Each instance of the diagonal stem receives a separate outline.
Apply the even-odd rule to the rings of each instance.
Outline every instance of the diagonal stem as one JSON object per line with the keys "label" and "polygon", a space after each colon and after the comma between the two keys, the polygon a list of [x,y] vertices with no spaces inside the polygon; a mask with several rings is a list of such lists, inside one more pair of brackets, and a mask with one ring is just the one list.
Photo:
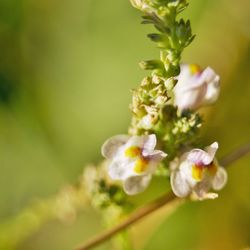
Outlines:
{"label": "diagonal stem", "polygon": [[250,153],[250,143],[248,143],[234,150],[225,156],[220,160],[220,164],[225,167],[227,167],[241,158]]}
{"label": "diagonal stem", "polygon": [[94,237],[88,241],[84,244],[76,248],[78,250],[85,250],[90,249],[103,242],[110,238],[117,233],[122,230],[128,227],[141,219],[147,215],[153,212],[168,203],[178,198],[174,195],[173,191],[166,194],[145,206],[139,209],[132,213],[129,217],[119,224],[95,237]]}
{"label": "diagonal stem", "polygon": [[[134,212],[126,219],[119,224],[113,227],[87,241],[83,244],[76,247],[76,250],[87,250],[92,248],[96,246],[109,239],[116,234],[121,231],[140,220],[144,217],[152,213],[162,207],[173,202],[173,201],[181,198],[176,197],[172,191],[168,193],[148,204],[143,207],[138,209]],[[250,143],[249,143],[233,151],[221,159],[220,162],[222,166],[227,167],[233,163],[246,155],[250,153]]]}

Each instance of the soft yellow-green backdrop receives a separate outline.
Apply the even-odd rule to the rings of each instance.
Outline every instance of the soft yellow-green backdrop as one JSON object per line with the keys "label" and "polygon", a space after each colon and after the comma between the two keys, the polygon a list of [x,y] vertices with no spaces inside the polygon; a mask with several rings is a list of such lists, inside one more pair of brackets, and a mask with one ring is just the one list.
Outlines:
{"label": "soft yellow-green backdrop", "polygon": [[[126,132],[130,119],[128,107],[131,98],[130,89],[136,86],[145,74],[137,65],[140,60],[158,57],[158,51],[145,36],[153,27],[140,25],[140,13],[131,7],[128,0],[0,0],[0,185],[0,233],[4,232],[4,225],[35,199],[50,197],[68,183],[75,182],[86,164],[90,162],[96,163],[101,160],[100,147],[105,139],[112,135]],[[202,132],[204,144],[218,140],[220,146],[219,157],[235,148],[250,141],[250,15],[250,2],[246,0],[191,0],[190,6],[185,12],[185,17],[191,19],[193,31],[197,36],[192,44],[184,52],[183,61],[197,63],[204,66],[210,65],[220,74],[222,89],[220,98],[216,105],[202,110],[204,114],[206,122]],[[230,167],[228,184],[217,200],[185,204],[167,217],[164,210],[150,217],[132,228],[132,237],[136,249],[161,250],[242,250],[250,246],[250,157],[246,157]],[[87,207],[77,218],[74,223],[66,224],[56,221],[47,223],[26,239],[15,249],[24,250],[62,250],[71,249],[77,243],[102,230],[99,214]],[[100,249],[111,249],[110,244],[104,244]]]}

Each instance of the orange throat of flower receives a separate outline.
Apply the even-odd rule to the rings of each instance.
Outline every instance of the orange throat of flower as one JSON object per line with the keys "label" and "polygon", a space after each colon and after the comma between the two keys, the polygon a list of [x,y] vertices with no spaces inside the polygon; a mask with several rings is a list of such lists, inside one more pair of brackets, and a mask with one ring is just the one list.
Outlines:
{"label": "orange throat of flower", "polygon": [[195,179],[197,181],[201,181],[203,177],[205,171],[207,171],[207,173],[211,176],[215,176],[216,173],[218,168],[216,164],[213,162],[209,163],[211,164],[205,166],[199,165],[194,164],[192,167],[192,175],[193,179]]}
{"label": "orange throat of flower", "polygon": [[189,67],[190,71],[193,75],[200,74],[202,70],[200,66],[196,64],[190,64]]}
{"label": "orange throat of flower", "polygon": [[135,160],[134,171],[139,174],[143,173],[146,169],[149,162],[149,159],[143,157],[142,153],[142,149],[139,147],[135,146],[131,146],[125,150],[125,156],[129,158],[139,158]]}

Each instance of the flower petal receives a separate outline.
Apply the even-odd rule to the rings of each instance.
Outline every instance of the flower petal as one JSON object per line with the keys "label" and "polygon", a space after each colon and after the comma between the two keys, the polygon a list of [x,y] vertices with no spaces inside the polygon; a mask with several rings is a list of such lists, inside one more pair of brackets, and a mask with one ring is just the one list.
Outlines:
{"label": "flower petal", "polygon": [[140,176],[133,176],[129,178],[126,179],[123,184],[124,190],[128,195],[134,195],[142,192],[146,189],[149,184],[151,179],[151,175],[142,175]]}
{"label": "flower petal", "polygon": [[203,77],[207,84],[207,90],[203,100],[202,105],[205,105],[214,103],[217,99],[219,95],[220,89],[220,83],[219,85],[220,78],[214,71],[212,68],[208,67],[203,71]]}
{"label": "flower petal", "polygon": [[130,138],[126,144],[126,148],[128,148],[132,146],[136,146],[142,148],[142,152],[143,156],[147,156],[149,154],[153,152],[156,145],[157,139],[155,134],[150,134],[152,135],[133,136]]}
{"label": "flower petal", "polygon": [[196,109],[203,105],[211,104],[216,101],[219,95],[220,87],[219,83],[220,77],[216,74],[212,68],[208,67],[202,71],[198,70],[196,73],[191,71],[192,65],[183,64],[185,65],[181,65],[181,72],[177,78],[178,81],[174,89],[175,99],[175,105],[177,105],[180,110],[191,109]]}
{"label": "flower petal", "polygon": [[129,139],[129,136],[127,135],[116,135],[118,136],[114,136],[105,141],[101,149],[101,152],[103,156],[109,159],[113,157],[116,153],[120,146],[124,145]]}
{"label": "flower petal", "polygon": [[148,153],[149,155],[152,151],[153,152],[157,142],[157,139],[155,134],[151,134],[144,137],[144,139],[143,149],[142,153],[145,157]]}
{"label": "flower petal", "polygon": [[190,70],[190,65],[185,65],[185,64],[181,66],[181,72],[179,76],[178,77],[178,81],[174,89],[175,99],[175,104],[180,110],[191,109],[197,109],[201,104],[207,91],[207,85],[204,76],[203,78],[203,73],[200,74],[199,72],[193,74]]}
{"label": "flower petal", "polygon": [[215,142],[213,143],[209,146],[205,148],[205,150],[208,154],[210,158],[210,162],[212,162],[214,158],[219,146],[218,143],[219,142]]}
{"label": "flower petal", "polygon": [[192,162],[193,162],[198,165],[209,165],[213,160],[216,152],[218,148],[218,144],[219,143],[215,142],[209,146],[205,148],[205,151],[200,149],[194,149],[187,154],[187,159]]}
{"label": "flower petal", "polygon": [[127,142],[126,144],[126,148],[129,147],[134,146],[138,147],[143,148],[143,146],[145,142],[146,141],[148,136],[146,135],[139,136],[135,135],[136,136],[131,136]]}
{"label": "flower petal", "polygon": [[170,180],[172,189],[175,195],[179,197],[185,197],[189,195],[191,191],[191,189],[188,183],[185,178],[180,171],[174,171],[171,173]]}
{"label": "flower petal", "polygon": [[148,155],[150,156],[150,160],[154,161],[159,162],[164,159],[167,155],[166,153],[160,150],[154,150],[152,154]]}
{"label": "flower petal", "polygon": [[132,176],[137,176],[138,174],[134,172],[133,167],[134,169],[134,162],[130,162],[117,160],[113,160],[109,165],[108,169],[108,173],[110,177],[114,180],[124,180]]}
{"label": "flower petal", "polygon": [[222,167],[218,167],[218,169],[215,176],[214,177],[212,182],[212,186],[214,190],[218,190],[222,189],[225,185],[227,181],[227,174],[226,170]]}
{"label": "flower petal", "polygon": [[190,151],[187,155],[187,160],[191,161],[192,162],[197,165],[206,165],[210,164],[212,160],[210,156],[206,151],[199,149],[194,149]]}
{"label": "flower petal", "polygon": [[207,194],[211,187],[211,184],[210,179],[206,178],[204,179],[200,182],[199,182],[194,186],[193,190],[195,194],[196,194],[198,198],[199,196],[199,199],[203,199],[203,197]]}

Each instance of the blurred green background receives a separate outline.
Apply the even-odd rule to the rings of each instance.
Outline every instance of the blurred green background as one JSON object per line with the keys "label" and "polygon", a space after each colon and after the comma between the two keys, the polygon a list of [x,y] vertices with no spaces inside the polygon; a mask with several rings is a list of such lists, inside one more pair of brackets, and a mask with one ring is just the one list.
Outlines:
{"label": "blurred green background", "polygon": [[[86,164],[91,162],[96,163],[101,160],[100,147],[105,139],[115,134],[126,133],[130,118],[128,107],[131,98],[130,89],[138,85],[143,76],[148,73],[139,69],[138,62],[143,59],[158,58],[158,51],[145,36],[153,27],[140,25],[140,13],[132,8],[128,0],[71,0],[0,0],[0,7],[0,193],[0,224],[3,232],[4,225],[35,199],[50,197],[68,183],[75,182]],[[191,0],[190,6],[184,13],[185,17],[191,19],[193,31],[197,36],[193,43],[184,51],[183,62],[191,62],[213,67],[221,76],[222,89],[220,98],[216,105],[202,110],[206,120],[202,132],[204,144],[217,140],[220,144],[219,157],[235,148],[250,141],[250,15],[250,0]],[[131,233],[135,249],[160,250],[243,250],[250,246],[250,157],[248,156],[234,164],[229,170],[229,182],[217,200],[185,204],[168,217],[164,209],[132,227]],[[19,244],[15,249],[24,250],[61,250],[72,249],[76,244],[94,234],[103,230],[99,214],[90,208],[86,208],[77,218],[74,223],[64,224],[58,221],[48,222]],[[111,249],[111,245],[107,243],[97,249]]]}

